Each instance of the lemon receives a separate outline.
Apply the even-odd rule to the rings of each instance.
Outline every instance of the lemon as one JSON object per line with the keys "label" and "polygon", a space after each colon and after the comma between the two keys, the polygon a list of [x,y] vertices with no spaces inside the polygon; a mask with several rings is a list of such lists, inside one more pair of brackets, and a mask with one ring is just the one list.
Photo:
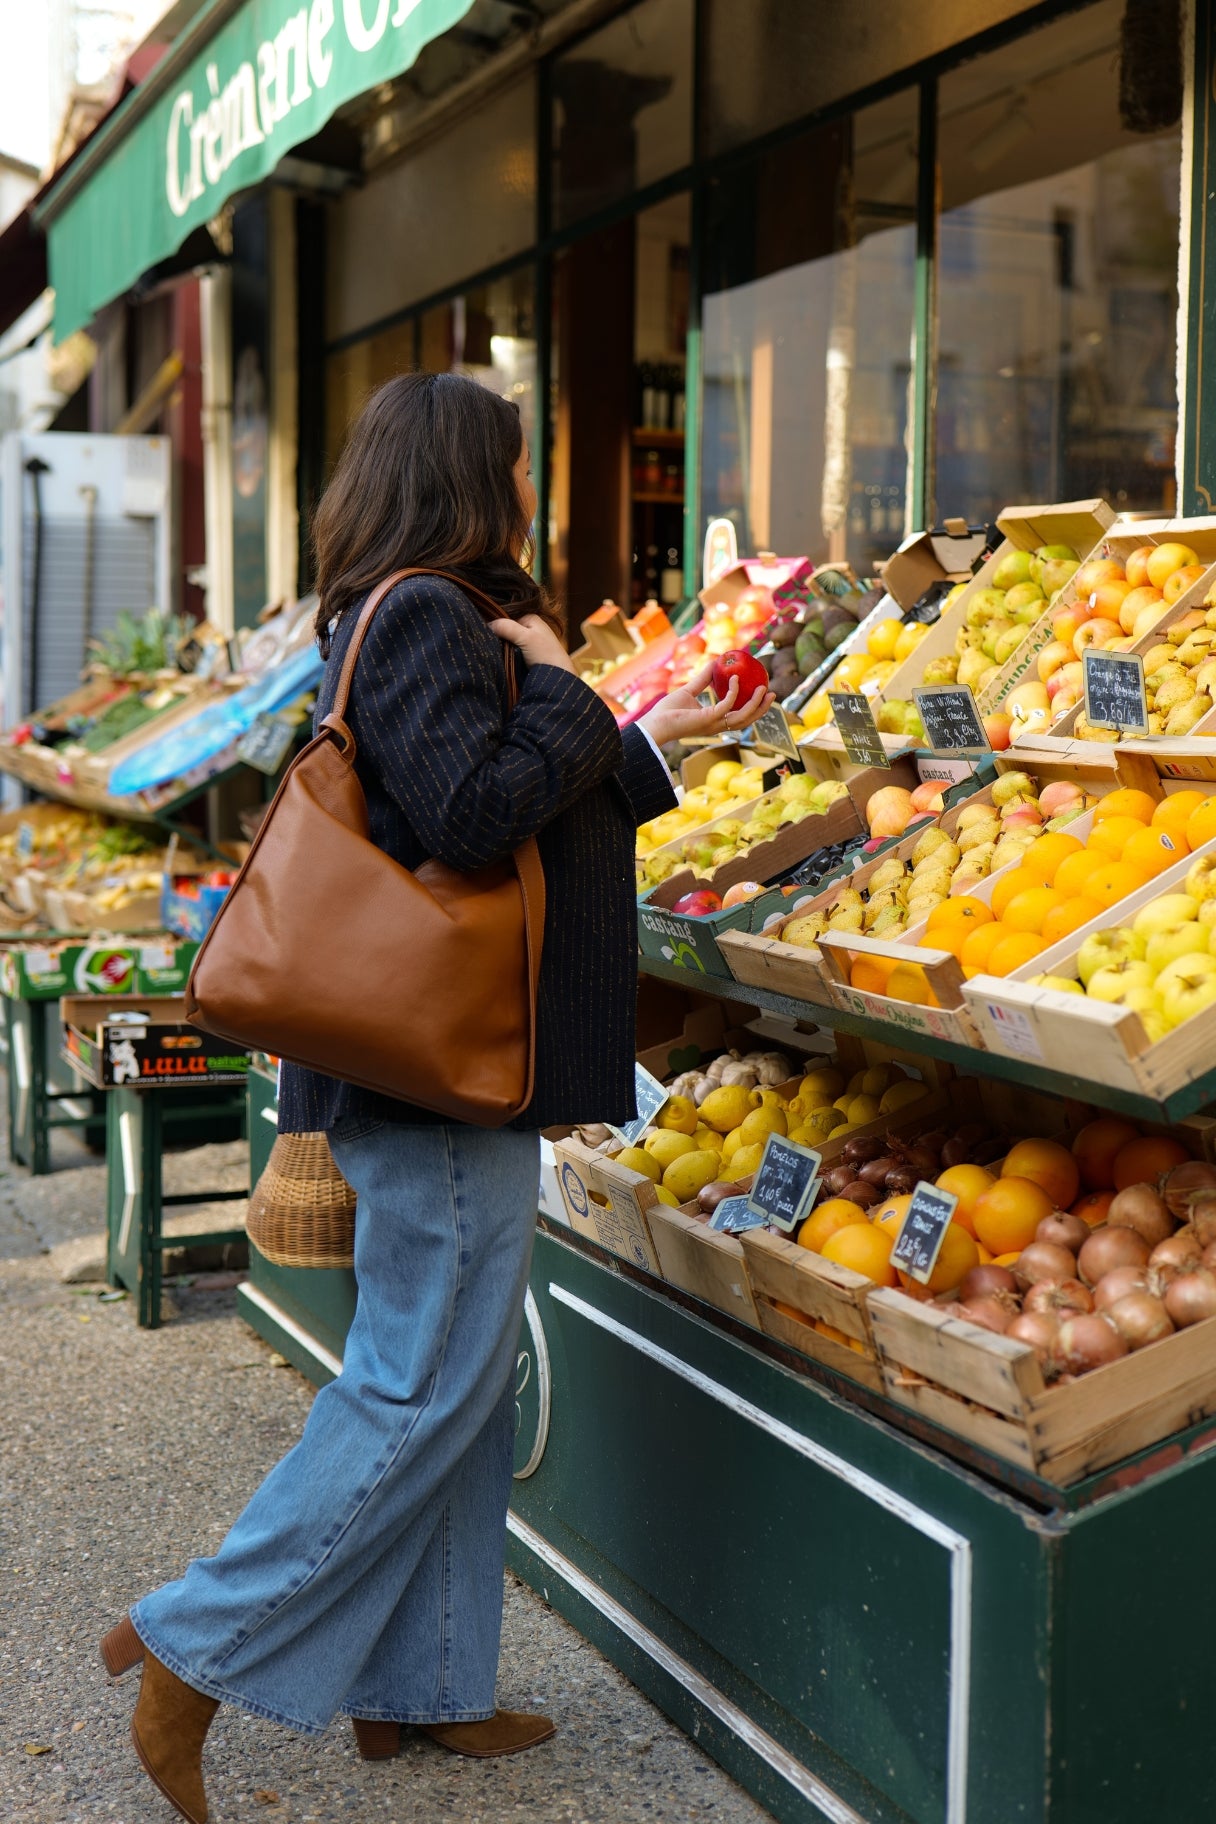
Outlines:
{"label": "lemon", "polygon": [[846,1086],[846,1093],[851,1096],[864,1093],[864,1084],[867,1070],[864,1068],[853,1073]]}
{"label": "lemon", "polygon": [[738,1147],[731,1162],[732,1178],[741,1179],[755,1173],[759,1166],[764,1150],[764,1143],[751,1143]]}
{"label": "lemon", "polygon": [[714,1150],[706,1149],[685,1154],[669,1165],[663,1174],[662,1182],[681,1205],[695,1198],[702,1188],[717,1178],[720,1167],[719,1156]]}
{"label": "lemon", "polygon": [[710,1147],[719,1152],[723,1151],[724,1143],[724,1137],[703,1124],[699,1124],[693,1136],[697,1150],[704,1150]]}
{"label": "lemon", "polygon": [[803,1077],[797,1093],[809,1100],[813,1098],[815,1104],[829,1102],[845,1088],[845,1079],[840,1071],[829,1067],[821,1067],[807,1072]]}
{"label": "lemon", "polygon": [[900,621],[893,618],[881,621],[876,625],[867,638],[867,652],[873,658],[881,660],[892,659],[901,629]]}
{"label": "lemon", "polygon": [[852,1098],[845,1112],[851,1125],[863,1125],[874,1121],[879,1117],[880,1109],[879,1099],[872,1095],[861,1094]]}
{"label": "lemon", "polygon": [[731,760],[723,760],[710,765],[704,783],[715,791],[726,790],[732,786],[736,776],[744,770],[742,762]]}
{"label": "lemon", "polygon": [[894,1083],[901,1079],[903,1074],[899,1067],[891,1064],[880,1064],[872,1067],[864,1073],[861,1085],[861,1093],[880,1097]]}
{"label": "lemon", "polygon": [[698,1124],[698,1111],[693,1101],[685,1096],[677,1095],[671,1097],[661,1110],[656,1118],[657,1127],[674,1130],[692,1136]]}
{"label": "lemon", "polygon": [[821,1108],[808,1113],[800,1125],[790,1133],[790,1137],[801,1144],[813,1146],[825,1139],[834,1132],[839,1120],[838,1111],[830,1108],[826,1109]]}
{"label": "lemon", "polygon": [[726,1135],[721,1142],[720,1154],[723,1164],[728,1162],[737,1148],[742,1142],[741,1129],[737,1128]]}
{"label": "lemon", "polygon": [[714,1088],[700,1105],[700,1118],[703,1123],[725,1135],[740,1125],[751,1110],[750,1091],[741,1085],[731,1085]]}
{"label": "lemon", "polygon": [[836,1098],[832,1105],[832,1107],[847,1117],[850,1106],[860,1093],[858,1089],[849,1089]]}
{"label": "lemon", "polygon": [[678,1207],[678,1199],[664,1184],[660,1183],[655,1188],[655,1194],[658,1201],[663,1204],[672,1207]]}
{"label": "lemon", "polygon": [[665,1129],[659,1129],[652,1132],[644,1142],[644,1150],[658,1162],[660,1169],[664,1170],[679,1157],[696,1149],[696,1143],[690,1135]]}
{"label": "lemon", "polygon": [[927,1085],[922,1082],[911,1079],[906,1079],[894,1083],[883,1093],[879,1105],[879,1116],[888,1116],[922,1098],[929,1093]]}
{"label": "lemon", "polygon": [[769,1133],[773,1132],[783,1135],[787,1133],[788,1127],[786,1116],[780,1108],[770,1107],[755,1108],[745,1119],[739,1130],[742,1142],[746,1144],[763,1143]]}
{"label": "lemon", "polygon": [[644,1174],[657,1183],[662,1175],[662,1168],[659,1163],[651,1154],[639,1147],[626,1147],[616,1158],[616,1163],[632,1171]]}

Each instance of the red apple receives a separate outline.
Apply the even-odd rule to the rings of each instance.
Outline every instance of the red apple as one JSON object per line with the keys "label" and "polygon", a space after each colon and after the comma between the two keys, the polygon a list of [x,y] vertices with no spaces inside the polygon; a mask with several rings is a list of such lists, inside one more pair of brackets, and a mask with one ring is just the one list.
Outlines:
{"label": "red apple", "polygon": [[758,689],[768,690],[769,675],[762,662],[746,651],[736,649],[727,651],[714,660],[712,671],[712,686],[719,700],[725,699],[733,678],[738,680],[736,707],[742,707]]}
{"label": "red apple", "polygon": [[1012,719],[1008,714],[997,712],[982,718],[982,724],[991,747],[997,751],[1008,749],[1011,744]]}
{"label": "red apple", "polygon": [[694,917],[700,917],[722,909],[722,900],[718,894],[707,888],[688,893],[675,902],[672,911],[677,914]]}

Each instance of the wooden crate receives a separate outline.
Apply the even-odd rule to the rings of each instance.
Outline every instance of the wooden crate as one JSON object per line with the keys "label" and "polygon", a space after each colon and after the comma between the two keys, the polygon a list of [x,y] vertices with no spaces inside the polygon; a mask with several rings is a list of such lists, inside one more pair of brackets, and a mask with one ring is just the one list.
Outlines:
{"label": "wooden crate", "polygon": [[[739,1239],[761,1330],[803,1354],[876,1390],[882,1387],[882,1373],[867,1314],[867,1300],[876,1288],[869,1279],[765,1229],[746,1231]],[[845,1343],[815,1327],[818,1322],[850,1339]],[[779,1304],[804,1315],[799,1318],[777,1308]]]}
{"label": "wooden crate", "polygon": [[1216,1412],[1216,1319],[1199,1324],[1062,1386],[1047,1386],[1033,1350],[953,1316],[948,1307],[920,1303],[886,1289],[871,1291],[866,1309],[888,1396],[898,1405],[943,1426],[963,1440],[1033,1472],[1058,1486],[1067,1486]]}
{"label": "wooden crate", "polygon": [[[820,941],[823,973],[834,1005],[847,1012],[889,1023],[905,1033],[916,1033],[983,1050],[979,1031],[963,996],[964,978],[961,966],[953,953],[851,934],[824,933]],[[924,979],[937,1004],[921,1004],[855,988],[850,984],[850,956],[867,955],[915,963],[923,972]]]}
{"label": "wooden crate", "polygon": [[661,1277],[661,1269],[649,1222],[650,1211],[659,1205],[651,1178],[623,1167],[572,1135],[553,1142],[555,1169],[563,1204],[572,1228],[634,1264]]}
{"label": "wooden crate", "polygon": [[745,1265],[739,1237],[718,1232],[686,1211],[657,1202],[646,1213],[662,1276],[672,1285],[752,1327],[762,1328]]}

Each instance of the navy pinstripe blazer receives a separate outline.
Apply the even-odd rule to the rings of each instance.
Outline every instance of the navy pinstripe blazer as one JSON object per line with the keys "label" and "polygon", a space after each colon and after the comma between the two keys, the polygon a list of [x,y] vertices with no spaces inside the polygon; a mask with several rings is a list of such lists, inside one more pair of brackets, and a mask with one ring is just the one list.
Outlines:
{"label": "navy pinstripe blazer", "polygon": [[[371,624],[357,663],[347,719],[358,745],[357,771],[367,797],[371,839],[401,864],[414,869],[430,857],[469,872],[504,857],[527,836],[536,834],[548,886],[539,1000],[534,1100],[514,1125],[527,1129],[591,1119],[620,1121],[632,1115],[637,954],[633,855],[635,826],[675,804],[669,776],[640,730],[620,731],[606,705],[578,677],[549,665],[522,671],[517,707],[509,713],[501,644],[464,592],[438,578],[409,578],[388,593]],[[409,1104],[285,1062],[282,1072],[279,1123],[281,1132],[321,1131],[350,1118],[429,1123],[440,1118]],[[318,698],[316,721],[328,713],[360,603],[342,615]],[[325,947],[343,943],[341,907],[333,907],[328,928],[317,929],[318,969],[324,969]],[[408,955],[409,931],[401,931],[402,955]]]}

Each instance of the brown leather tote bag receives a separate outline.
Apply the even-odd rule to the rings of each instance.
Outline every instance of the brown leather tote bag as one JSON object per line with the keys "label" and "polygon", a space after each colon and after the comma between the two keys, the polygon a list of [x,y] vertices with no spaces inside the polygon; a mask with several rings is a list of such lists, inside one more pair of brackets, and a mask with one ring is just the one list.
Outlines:
{"label": "brown leather tote bag", "polygon": [[[544,928],[545,882],[535,839],[524,842],[509,859],[477,872],[461,873],[431,859],[412,873],[369,841],[366,800],[354,768],[356,744],[344,719],[358,654],[369,625],[387,591],[410,574],[446,574],[407,568],[387,578],[367,599],[346,654],[332,711],[287,771],[237,879],[197,955],[186,992],[186,1019],[207,1031],[459,1121],[495,1128],[519,1115],[531,1099],[534,1074],[536,996]],[[511,703],[516,693],[512,648],[505,647]],[[456,577],[447,577],[467,594],[478,594]]]}

